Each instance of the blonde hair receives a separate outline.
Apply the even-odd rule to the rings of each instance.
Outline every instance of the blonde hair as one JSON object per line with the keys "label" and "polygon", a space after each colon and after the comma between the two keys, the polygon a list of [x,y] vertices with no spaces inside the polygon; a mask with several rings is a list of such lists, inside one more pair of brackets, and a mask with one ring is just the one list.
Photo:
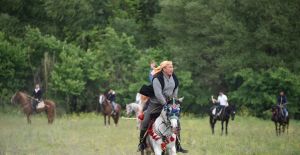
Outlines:
{"label": "blonde hair", "polygon": [[157,67],[154,69],[154,75],[155,75],[160,72],[162,71],[162,69],[169,65],[172,65],[172,61],[163,61],[159,64],[161,65]]}

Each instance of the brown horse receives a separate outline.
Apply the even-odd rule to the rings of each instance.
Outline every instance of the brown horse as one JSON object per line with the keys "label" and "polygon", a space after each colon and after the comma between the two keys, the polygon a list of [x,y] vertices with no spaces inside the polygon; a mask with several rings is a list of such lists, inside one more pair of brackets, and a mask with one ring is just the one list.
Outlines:
{"label": "brown horse", "polygon": [[99,101],[101,106],[102,113],[104,116],[104,124],[106,127],[106,117],[108,117],[108,125],[110,125],[110,119],[111,115],[114,121],[116,127],[117,126],[119,119],[121,111],[121,106],[118,104],[117,103],[115,109],[115,113],[113,116],[112,111],[112,106],[110,102],[107,98],[106,95],[101,94],[100,97]]}
{"label": "brown horse", "polygon": [[272,118],[271,118],[275,125],[276,134],[278,137],[281,133],[281,130],[283,134],[284,133],[286,128],[286,130],[288,134],[289,123],[289,119],[288,115],[285,119],[284,116],[282,114],[282,107],[278,106],[279,105],[275,105],[271,107],[272,114]]}
{"label": "brown horse", "polygon": [[[14,104],[20,104],[24,113],[26,114],[27,118],[28,125],[29,124],[31,124],[31,120],[30,117],[33,113],[34,110],[33,109],[32,102],[33,98],[23,92],[18,91],[12,96],[11,101]],[[55,109],[56,107],[54,102],[50,100],[44,100],[45,107],[37,110],[37,112],[40,112],[45,111],[47,115],[48,119],[48,123],[51,124],[53,123],[55,115]]]}

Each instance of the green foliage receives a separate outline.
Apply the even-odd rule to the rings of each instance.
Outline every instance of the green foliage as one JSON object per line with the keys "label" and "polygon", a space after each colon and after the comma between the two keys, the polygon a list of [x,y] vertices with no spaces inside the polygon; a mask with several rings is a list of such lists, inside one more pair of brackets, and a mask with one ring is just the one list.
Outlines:
{"label": "green foliage", "polygon": [[0,31],[1,59],[0,63],[1,73],[1,102],[8,103],[11,95],[17,88],[31,92],[34,83],[41,83],[46,97],[58,100],[61,105],[68,107],[69,103],[74,104],[75,111],[91,111],[95,109],[99,92],[104,92],[111,88],[117,91],[117,101],[123,104],[133,100],[136,93],[143,84],[148,84],[149,62],[153,60],[158,64],[163,60],[172,60],[180,82],[179,96],[185,96],[184,111],[204,114],[209,106],[210,96],[221,90],[225,91],[231,102],[238,104],[245,115],[252,114],[257,116],[264,115],[269,115],[268,110],[275,101],[276,96],[281,89],[285,90],[287,94],[291,116],[299,117],[300,106],[296,104],[299,99],[298,79],[300,75],[300,27],[300,0],[281,1],[261,0],[160,0],[100,0],[72,0],[68,1],[50,0],[39,1],[31,0],[1,0],[0,5]]}
{"label": "green foliage", "polygon": [[[239,98],[238,102],[244,102],[245,104],[260,103],[261,107],[252,107],[254,113],[260,113],[263,109],[267,109],[275,98],[278,92],[280,87],[274,87],[275,83],[280,83],[289,89],[294,89],[292,85],[284,83],[285,78],[271,78],[271,68],[283,67],[286,71],[291,73],[292,77],[299,75],[298,62],[300,46],[293,43],[299,42],[299,32],[296,25],[299,25],[299,16],[294,14],[299,12],[299,1],[293,1],[289,3],[285,3],[278,1],[275,2],[266,0],[262,1],[248,1],[250,0],[236,1],[232,0],[226,1],[213,0],[209,1],[204,0],[196,1],[177,0],[177,1],[164,0],[160,2],[161,12],[154,18],[155,24],[164,39],[165,44],[172,53],[172,56],[176,62],[180,64],[179,70],[189,70],[192,74],[193,86],[189,89],[193,102],[202,105],[207,105],[210,94],[214,94],[220,90],[224,90],[228,92],[234,91],[239,92],[240,96],[238,95],[233,96],[229,95],[229,99],[234,98]],[[230,82],[231,77],[239,72],[251,75],[253,79],[241,86]],[[252,92],[259,88],[259,92],[249,95],[248,91]],[[292,94],[289,98],[296,98]],[[255,82],[260,80],[260,84]],[[267,76],[266,70],[270,75]],[[264,92],[265,88],[269,91]],[[249,69],[254,71],[249,72]]]}
{"label": "green foliage", "polygon": [[80,65],[81,65],[82,59],[80,54],[80,50],[77,46],[69,45],[65,44],[59,57],[60,58],[60,62],[56,64],[55,65],[51,75],[52,87],[52,89],[65,94],[68,95],[77,95],[81,94],[84,88],[85,82],[83,79],[84,78],[83,71]]}
{"label": "green foliage", "polygon": [[295,112],[299,112],[297,106],[299,99],[300,85],[299,80],[299,76],[295,75],[285,68],[270,69],[266,71],[260,70],[262,71],[255,71],[251,69],[244,69],[240,71],[235,73],[232,79],[229,80],[232,82],[230,85],[235,86],[230,94],[232,103],[237,103],[238,106],[243,106],[249,108],[252,114],[258,115],[262,115],[264,111],[268,110],[273,105],[277,104],[277,96],[281,90],[287,94],[288,98],[288,108],[291,114],[294,114]]}
{"label": "green foliage", "polygon": [[69,40],[73,40],[79,35],[78,33],[85,29],[90,28],[92,24],[91,21],[93,20],[94,14],[95,13],[93,9],[92,5],[89,1],[81,0],[64,1],[56,0],[46,0],[44,3],[44,8],[47,16],[50,20],[55,21],[55,28],[59,30],[56,31],[56,35],[60,36],[60,38],[65,38]]}
{"label": "green foliage", "polygon": [[20,44],[16,44],[12,42],[10,42],[8,38],[5,38],[5,34],[4,33],[0,31],[0,71],[1,69],[0,76],[0,103],[6,103],[10,102],[10,98],[13,94],[15,92],[18,90],[22,90],[25,86],[26,82],[25,80],[28,76],[28,60],[26,57],[26,51],[22,47]]}

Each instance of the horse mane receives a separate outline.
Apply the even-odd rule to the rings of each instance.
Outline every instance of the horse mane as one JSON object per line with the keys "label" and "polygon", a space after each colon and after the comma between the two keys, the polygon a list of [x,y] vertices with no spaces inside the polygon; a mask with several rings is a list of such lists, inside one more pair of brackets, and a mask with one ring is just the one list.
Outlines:
{"label": "horse mane", "polygon": [[29,98],[28,98],[26,93],[24,92],[18,91],[16,94],[17,100],[21,103],[26,103],[26,102],[30,103],[30,102]]}

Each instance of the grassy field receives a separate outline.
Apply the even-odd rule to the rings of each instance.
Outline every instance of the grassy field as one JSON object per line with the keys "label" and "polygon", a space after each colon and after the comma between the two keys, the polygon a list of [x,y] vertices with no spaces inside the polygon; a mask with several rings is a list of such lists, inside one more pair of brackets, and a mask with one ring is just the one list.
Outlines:
{"label": "grassy field", "polygon": [[[104,127],[103,122],[103,117],[94,114],[70,115],[63,116],[56,119],[53,125],[46,124],[46,118],[44,114],[35,115],[32,119],[32,124],[27,126],[25,118],[22,114],[6,114],[0,113],[0,154],[49,154],[62,155],[75,154],[126,155],[135,155],[137,150],[138,132],[135,128],[135,120],[120,119],[119,127]],[[220,136],[220,123],[218,122],[216,128],[216,135],[212,136],[208,122],[208,118],[196,118],[184,117],[181,119],[182,125],[182,134],[183,146],[189,150],[191,155],[201,155],[210,154],[215,155],[222,154],[231,155],[240,154],[244,155],[265,154],[275,155],[290,154],[300,155],[300,121],[291,120],[290,125],[289,134],[276,137],[274,129],[274,124],[269,120],[262,120],[250,117],[237,117],[235,121],[229,123],[229,136]]]}

